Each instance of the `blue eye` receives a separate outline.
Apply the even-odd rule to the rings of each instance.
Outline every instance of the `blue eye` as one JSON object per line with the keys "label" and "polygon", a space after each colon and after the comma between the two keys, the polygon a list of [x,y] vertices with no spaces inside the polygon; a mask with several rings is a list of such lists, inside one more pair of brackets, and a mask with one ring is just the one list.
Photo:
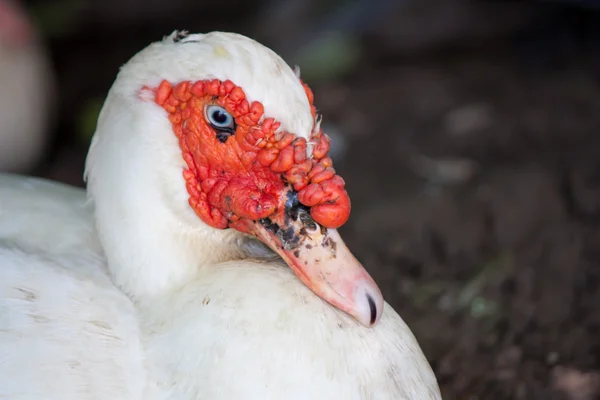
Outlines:
{"label": "blue eye", "polygon": [[235,133],[236,124],[234,119],[230,113],[226,111],[223,107],[216,105],[208,105],[205,109],[205,115],[207,120],[212,127],[219,132],[232,134]]}

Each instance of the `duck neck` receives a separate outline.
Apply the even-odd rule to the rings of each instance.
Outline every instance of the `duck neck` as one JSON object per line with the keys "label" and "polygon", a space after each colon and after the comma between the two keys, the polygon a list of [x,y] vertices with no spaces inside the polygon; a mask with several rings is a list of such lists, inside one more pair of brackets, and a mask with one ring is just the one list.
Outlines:
{"label": "duck neck", "polygon": [[124,97],[111,91],[99,118],[97,129],[86,162],[86,174],[89,198],[94,201],[96,228],[107,259],[108,268],[116,285],[138,302],[177,290],[196,275],[202,267],[223,261],[242,258],[247,255],[249,238],[231,229],[222,230],[209,227],[198,218],[188,204],[188,196],[182,174],[185,167],[177,140],[164,113],[153,104]]}
{"label": "duck neck", "polygon": [[195,277],[203,267],[245,256],[246,239],[231,230],[218,230],[203,226],[184,226],[167,210],[143,206],[143,198],[133,202],[118,202],[116,206],[108,207],[101,202],[96,203],[96,223],[100,240],[105,251],[109,271],[116,285],[138,302],[154,298],[176,290]]}

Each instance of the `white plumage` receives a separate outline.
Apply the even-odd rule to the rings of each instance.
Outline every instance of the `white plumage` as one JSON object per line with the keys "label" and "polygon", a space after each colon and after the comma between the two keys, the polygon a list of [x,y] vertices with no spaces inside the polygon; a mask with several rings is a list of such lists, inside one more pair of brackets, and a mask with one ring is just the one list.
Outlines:
{"label": "white plumage", "polygon": [[308,137],[313,122],[308,102],[297,76],[272,51],[240,35],[213,33],[187,36],[188,43],[175,43],[172,36],[143,50],[123,67],[105,102],[87,162],[88,199],[83,191],[34,179],[4,175],[0,177],[0,398],[21,399],[284,399],[332,399],[359,400],[440,399],[435,377],[408,327],[388,304],[375,328],[363,327],[347,314],[329,305],[301,283],[285,264],[255,240],[232,229],[219,230],[208,227],[190,209],[181,173],[185,163],[163,108],[138,97],[140,87],[156,85],[162,80],[230,79],[245,89],[246,95],[265,104],[265,113],[278,119],[299,136]]}

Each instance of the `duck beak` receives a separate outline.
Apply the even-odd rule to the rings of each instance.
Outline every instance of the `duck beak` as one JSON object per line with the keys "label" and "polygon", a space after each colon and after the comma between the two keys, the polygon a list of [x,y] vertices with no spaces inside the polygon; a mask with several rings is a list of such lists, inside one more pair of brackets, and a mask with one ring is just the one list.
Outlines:
{"label": "duck beak", "polygon": [[379,320],[382,314],[384,301],[380,289],[362,265],[353,255],[344,243],[337,230],[320,227],[310,217],[306,210],[296,208],[292,213],[288,208],[281,215],[250,222],[246,227],[254,235],[280,255],[302,282],[321,298],[352,316],[359,322],[367,327],[374,326]]}

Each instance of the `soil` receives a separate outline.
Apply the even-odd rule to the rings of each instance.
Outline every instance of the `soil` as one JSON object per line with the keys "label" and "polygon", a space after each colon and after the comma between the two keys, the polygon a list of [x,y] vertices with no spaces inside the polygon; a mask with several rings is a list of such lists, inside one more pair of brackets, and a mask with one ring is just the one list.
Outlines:
{"label": "soil", "polygon": [[[584,34],[561,23],[554,22],[529,27],[510,36],[409,54],[397,54],[381,44],[377,32],[360,37],[366,50],[357,67],[343,77],[312,84],[317,103],[336,139],[344,145],[334,160],[339,173],[345,178],[353,204],[351,220],[341,230],[346,242],[378,281],[388,302],[401,314],[416,335],[438,378],[445,399],[600,399],[600,229],[600,94],[598,59],[591,50],[598,44],[598,27]],[[82,23],[48,41],[61,91],[56,141],[38,175],[80,185],[87,142],[78,135],[79,115],[89,100],[104,97],[120,65],[142,47],[181,25],[201,31],[218,28],[252,34],[252,23],[242,23],[252,10],[225,18],[213,9],[191,16],[172,5],[159,20],[150,18],[138,23]]]}

